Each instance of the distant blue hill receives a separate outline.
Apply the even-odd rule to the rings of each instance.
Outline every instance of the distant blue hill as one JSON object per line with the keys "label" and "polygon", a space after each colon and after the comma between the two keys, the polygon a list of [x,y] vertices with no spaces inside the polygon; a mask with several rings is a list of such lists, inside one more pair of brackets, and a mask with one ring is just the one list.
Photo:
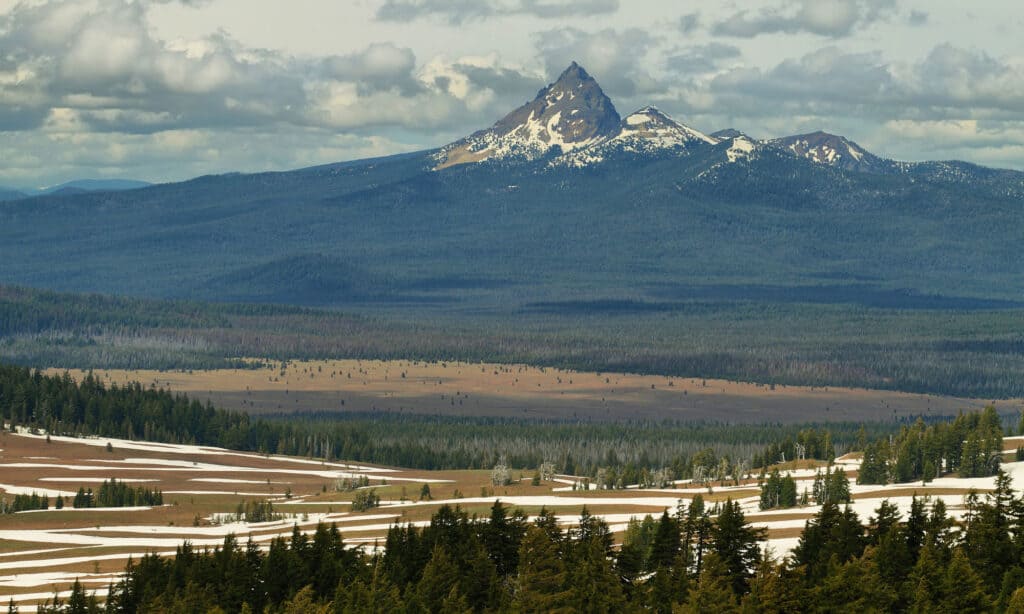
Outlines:
{"label": "distant blue hill", "polygon": [[137,180],[115,179],[78,179],[43,188],[15,188],[0,186],[0,202],[18,200],[37,196],[52,195],[76,195],[94,192],[108,192],[133,190],[151,186],[151,183]]}
{"label": "distant blue hill", "polygon": [[40,189],[35,193],[39,194],[68,193],[77,193],[103,191],[120,191],[137,189],[149,186],[153,184],[143,181],[119,179],[82,179],[66,182],[61,184]]}
{"label": "distant blue hill", "polygon": [[26,197],[26,194],[20,191],[6,187],[0,186],[0,202],[21,199]]}

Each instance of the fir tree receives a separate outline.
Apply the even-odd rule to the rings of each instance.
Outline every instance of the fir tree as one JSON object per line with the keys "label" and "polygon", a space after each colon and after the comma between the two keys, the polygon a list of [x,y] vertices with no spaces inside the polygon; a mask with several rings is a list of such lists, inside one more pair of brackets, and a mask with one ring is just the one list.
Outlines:
{"label": "fir tree", "polygon": [[429,561],[423,569],[422,577],[416,586],[415,592],[420,604],[429,611],[435,613],[444,612],[444,603],[449,595],[457,586],[459,579],[459,571],[444,547],[439,544],[434,547]]}
{"label": "fir tree", "polygon": [[691,591],[685,604],[676,610],[690,614],[730,614],[740,611],[736,596],[732,587],[732,579],[726,567],[714,552],[705,556],[703,567],[696,586]]}
{"label": "fir tree", "polygon": [[747,582],[760,556],[758,542],[765,537],[765,530],[755,529],[747,524],[739,503],[727,499],[711,530],[712,549],[724,567],[730,579],[733,590],[739,596],[747,591]]}
{"label": "fir tree", "polygon": [[527,528],[519,552],[519,565],[512,605],[514,611],[526,613],[571,612],[570,592],[566,587],[568,577],[564,563],[559,554],[558,548],[545,529],[536,526]]}

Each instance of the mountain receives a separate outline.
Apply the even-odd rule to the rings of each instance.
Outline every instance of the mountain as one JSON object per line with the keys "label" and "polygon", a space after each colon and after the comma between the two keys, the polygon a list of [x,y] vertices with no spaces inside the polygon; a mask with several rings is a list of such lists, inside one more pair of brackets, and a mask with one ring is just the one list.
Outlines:
{"label": "mountain", "polygon": [[511,112],[488,129],[477,132],[442,149],[438,157],[438,169],[474,162],[512,158],[532,160],[547,154],[551,148],[558,147],[560,152],[567,152],[593,143],[616,134],[620,127],[620,118],[611,101],[592,77],[574,61],[554,83],[540,90],[534,100]]}
{"label": "mountain", "polygon": [[18,190],[0,186],[0,202],[23,199],[43,195],[77,195],[92,192],[118,191],[131,190],[147,187],[154,184],[135,180],[113,179],[82,179],[67,182],[52,186],[36,189]]}
{"label": "mountain", "polygon": [[602,162],[611,157],[625,155],[633,157],[672,154],[681,155],[696,147],[717,144],[718,140],[674,120],[654,107],[648,106],[633,113],[623,119],[617,131],[602,138],[554,158],[551,165],[564,165],[580,167]]}
{"label": "mountain", "polygon": [[652,106],[645,107],[621,119],[613,104],[593,78],[574,61],[555,82],[540,90],[534,100],[508,114],[493,126],[443,147],[437,155],[436,171],[463,164],[503,161],[532,161],[541,158],[550,158],[552,166],[587,166],[620,154],[649,155],[667,152],[682,153],[689,147],[716,144],[719,140],[676,121]]}
{"label": "mountain", "polygon": [[26,198],[26,194],[20,191],[0,186],[0,202],[11,200],[16,200]]}
{"label": "mountain", "polygon": [[486,129],[439,149],[283,172],[209,176],[126,191],[47,195],[0,205],[0,283],[142,296],[328,305],[368,311],[390,309],[411,317],[511,317],[521,313],[572,314],[599,311],[698,309],[702,301],[837,302],[896,308],[973,308],[1015,305],[1024,296],[1019,245],[1024,219],[1024,173],[955,162],[902,163],[869,154],[850,140],[821,133],[759,142],[738,131],[708,135],[648,106],[622,118],[594,79],[574,64],[535,98]]}
{"label": "mountain", "polygon": [[727,128],[714,132],[710,134],[711,137],[720,140],[732,139],[739,137],[746,137],[746,134],[734,128]]}
{"label": "mountain", "polygon": [[778,148],[816,163],[830,165],[847,170],[861,172],[886,172],[888,165],[885,161],[864,149],[854,142],[844,137],[818,131],[812,133],[779,138],[768,141],[768,145]]}
{"label": "mountain", "polygon": [[99,191],[117,191],[138,189],[152,185],[151,183],[135,180],[113,179],[81,179],[63,183],[38,190],[37,193],[41,194],[62,193],[66,194]]}

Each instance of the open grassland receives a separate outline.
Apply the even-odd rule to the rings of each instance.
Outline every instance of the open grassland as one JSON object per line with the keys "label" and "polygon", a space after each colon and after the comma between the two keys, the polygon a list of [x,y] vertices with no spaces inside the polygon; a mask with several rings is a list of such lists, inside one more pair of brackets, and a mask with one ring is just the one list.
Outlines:
{"label": "open grassland", "polygon": [[[211,401],[216,406],[247,411],[252,414],[374,412],[543,419],[722,421],[727,423],[881,421],[920,415],[951,415],[961,410],[980,409],[991,401],[890,391],[828,387],[805,387],[622,373],[585,372],[520,365],[485,363],[358,360],[277,361],[253,368],[170,371],[148,370],[98,370],[93,372],[107,383],[125,384],[134,381],[187,394],[192,398]],[[1021,399],[994,402],[1002,413],[1019,412]],[[71,376],[79,380],[85,372],[73,369]],[[49,375],[64,371],[50,368]]]}
{"label": "open grassland", "polygon": [[[379,548],[389,527],[401,522],[423,527],[442,504],[458,505],[472,515],[486,516],[495,499],[535,516],[543,506],[553,510],[564,525],[572,525],[584,506],[607,521],[618,537],[631,519],[673,510],[699,493],[710,503],[729,498],[740,501],[751,522],[768,530],[769,541],[779,555],[793,547],[806,520],[820,509],[816,506],[759,512],[758,489],[754,475],[740,481],[695,485],[681,480],[673,488],[602,491],[573,489],[582,479],[564,474],[532,486],[530,468],[513,468],[511,485],[493,486],[488,471],[419,471],[299,458],[240,453],[217,448],[102,439],[79,439],[4,432],[0,437],[0,468],[3,496],[34,492],[51,494],[51,510],[0,515],[0,597],[13,599],[27,612],[56,592],[66,592],[75,578],[101,597],[123,570],[128,558],[151,552],[171,555],[184,539],[201,548],[215,548],[229,533],[264,547],[275,537],[290,535],[294,527],[311,532],[318,522],[336,523],[351,547]],[[972,489],[991,490],[993,478],[961,479],[946,476],[930,483],[881,486],[851,486],[856,513],[866,520],[884,499],[890,499],[906,513],[912,496],[928,495],[945,500],[954,518],[962,516],[964,496]],[[80,487],[97,488],[110,477],[162,490],[165,504],[157,507],[72,509],[69,497],[63,510],[52,509],[53,497],[72,494]],[[358,490],[337,490],[343,479],[366,478],[380,497],[380,506],[360,512],[350,510]],[[243,501],[271,501],[281,517],[267,522],[248,522],[229,517]],[[799,489],[809,488],[819,462],[805,461],[780,467],[797,478]],[[836,460],[853,481],[860,461],[853,455]],[[1008,463],[1005,468],[1019,485],[1024,478],[1024,463]],[[1011,451],[1024,442],[1008,437],[1003,447]],[[419,497],[425,483],[430,489],[430,499]]]}

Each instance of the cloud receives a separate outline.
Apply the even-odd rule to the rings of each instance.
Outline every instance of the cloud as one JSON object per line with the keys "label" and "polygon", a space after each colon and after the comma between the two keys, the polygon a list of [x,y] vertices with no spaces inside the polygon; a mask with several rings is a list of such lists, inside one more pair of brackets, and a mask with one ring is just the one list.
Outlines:
{"label": "cloud", "polygon": [[[491,58],[491,64],[454,59],[443,71],[445,80],[423,72],[412,49],[389,43],[376,43],[349,54],[317,58],[296,58],[274,50],[246,48],[222,31],[200,39],[167,41],[157,38],[149,24],[146,3],[100,0],[90,3],[49,3],[21,4],[0,18],[0,91],[0,130],[48,129],[47,120],[56,114],[61,123],[72,121],[81,130],[151,134],[167,130],[260,126],[275,124],[370,133],[387,127],[428,133],[449,128],[454,121],[491,120],[503,110],[491,107],[509,102],[509,86],[537,82]],[[449,87],[457,79],[462,88]]]}
{"label": "cloud", "polygon": [[269,127],[258,131],[224,129],[170,130],[152,134],[34,131],[11,133],[0,139],[0,159],[4,160],[1,183],[32,187],[56,184],[72,178],[97,177],[128,177],[156,181],[181,180],[201,175],[242,169],[254,171],[304,167],[331,161],[369,157],[416,149],[415,143],[376,136],[362,136],[346,134],[326,134],[319,130],[288,127]]}
{"label": "cloud", "polygon": [[376,13],[377,19],[383,21],[408,22],[427,17],[440,17],[454,25],[469,21],[498,17],[522,15],[544,18],[584,17],[617,12],[619,5],[619,0],[385,0]]}
{"label": "cloud", "polygon": [[403,95],[414,95],[421,92],[424,86],[413,75],[416,65],[416,59],[412,50],[395,46],[389,43],[376,43],[361,51],[345,56],[333,56],[324,60],[325,74],[331,78],[345,82],[355,82],[364,93],[396,90]]}
{"label": "cloud", "polygon": [[921,26],[926,25],[929,19],[929,15],[927,12],[918,10],[911,10],[911,11],[908,17],[908,24],[912,26]]}
{"label": "cloud", "polygon": [[690,34],[696,31],[700,24],[700,14],[695,12],[684,15],[679,19],[678,26],[680,31],[684,34]]}
{"label": "cloud", "polygon": [[[460,136],[469,128],[489,124],[544,84],[543,77],[503,63],[498,56],[435,58],[421,65],[411,49],[391,43],[374,43],[349,53],[323,57],[295,57],[277,50],[248,48],[223,32],[188,40],[162,40],[150,25],[147,4],[120,0],[95,0],[85,3],[41,2],[20,4],[0,17],[0,140],[0,180],[22,182],[27,175],[71,176],[124,174],[154,179],[225,170],[279,168],[412,150]],[[72,172],[75,167],[93,170]]]}
{"label": "cloud", "polygon": [[806,33],[838,38],[850,35],[855,30],[889,17],[896,8],[895,0],[786,0],[780,8],[767,8],[754,12],[744,10],[716,23],[711,30],[714,34],[744,38],[751,38],[762,34],[779,33],[793,34]]}
{"label": "cloud", "polygon": [[697,74],[713,72],[722,66],[725,62],[739,58],[742,54],[741,50],[736,46],[715,42],[702,45],[692,46],[667,58],[666,65],[670,70],[686,74]]}
{"label": "cloud", "polygon": [[827,47],[794,59],[788,59],[768,69],[738,67],[715,76],[708,84],[714,104],[752,115],[808,114],[826,117],[831,114],[885,120],[897,117],[919,119],[974,119],[995,118],[1024,120],[1024,64],[994,58],[979,50],[967,50],[945,44],[934,47],[923,59],[913,63],[897,63],[886,60],[881,53],[847,53],[836,47]]}

